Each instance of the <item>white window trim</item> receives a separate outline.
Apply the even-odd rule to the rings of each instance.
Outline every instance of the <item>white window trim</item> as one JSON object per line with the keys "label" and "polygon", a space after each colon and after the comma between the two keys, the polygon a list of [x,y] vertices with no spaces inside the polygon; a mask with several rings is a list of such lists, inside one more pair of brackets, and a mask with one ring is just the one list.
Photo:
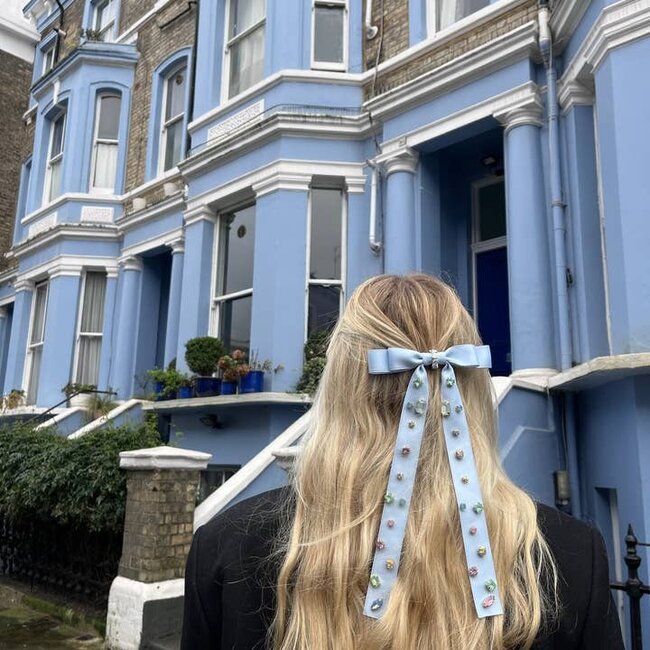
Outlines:
{"label": "white window trim", "polygon": [[[348,70],[349,54],[349,13],[347,0],[313,0],[312,5],[311,30],[311,43],[310,54],[311,60],[310,64],[312,69],[320,70],[339,71],[345,72]],[[343,63],[315,61],[315,36],[316,6],[339,7],[343,8]]]}
{"label": "white window trim", "polygon": [[[29,389],[32,381],[33,365],[33,350],[39,346],[42,350],[44,346],[45,332],[47,321],[47,316],[49,297],[49,279],[45,278],[34,282],[32,290],[32,302],[30,312],[30,322],[27,340],[27,344],[25,362],[23,373],[23,384],[22,389],[26,397],[29,395]],[[42,284],[46,284],[45,296],[44,300],[45,304],[43,320],[44,327],[43,336],[41,342],[37,344],[32,344],[31,342],[34,326],[34,321],[36,309],[37,289]]]}
{"label": "white window trim", "polygon": [[[116,11],[114,11],[113,19],[101,30],[97,24],[99,6],[104,5],[108,6],[113,4],[115,9],[116,8],[118,0],[101,0],[93,4],[91,25],[92,23],[92,29],[100,32],[100,40],[104,42],[113,42],[116,37],[115,31],[116,27]],[[110,32],[109,38],[104,37]]]}
{"label": "white window trim", "polygon": [[[266,25],[267,7],[266,0],[263,0],[264,4],[264,17],[256,23],[250,26],[245,30],[234,37],[230,39],[230,15],[232,0],[226,0],[225,4],[224,29],[224,50],[222,76],[221,99],[222,103],[231,100],[236,97],[247,91],[250,87],[241,91],[237,95],[229,96],[230,74],[230,51],[232,46],[262,26],[266,29]],[[267,35],[265,31],[265,49]]]}
{"label": "white window trim", "polygon": [[427,37],[430,38],[439,34],[444,34],[449,30],[453,30],[462,29],[464,26],[469,25],[476,20],[488,15],[494,11],[495,3],[490,4],[449,25],[444,28],[438,29],[437,20],[437,16],[438,0],[427,0],[426,7]]}
{"label": "white window trim", "polygon": [[[81,326],[83,315],[83,308],[85,300],[87,273],[102,273],[106,274],[105,280],[107,283],[108,277],[107,269],[84,269],[83,273],[81,289],[80,293],[76,327],[75,330],[75,347],[71,382],[77,382],[77,378],[79,359],[79,353],[81,336],[103,339],[103,332],[81,332]],[[104,320],[106,315],[104,312]],[[105,304],[104,311],[105,313]]]}
{"label": "white window trim", "polygon": [[[222,271],[220,267],[221,259],[221,248],[223,225],[222,219],[227,216],[254,205],[257,211],[257,201],[247,201],[219,213],[215,229],[215,237],[212,268],[216,271],[212,273],[211,288],[211,314],[209,330],[210,335],[220,338],[220,329],[221,307],[224,302],[235,299],[244,297],[253,296],[253,287],[221,295],[217,295],[218,288]],[[255,254],[253,260],[253,266],[255,263]]]}
{"label": "white window trim", "polygon": [[[178,65],[173,67],[172,71],[162,77],[163,81],[163,85],[162,100],[160,108],[160,129],[158,154],[157,177],[167,174],[177,169],[178,165],[171,167],[167,170],[164,169],[166,148],[167,132],[169,127],[179,121],[184,121],[186,116],[187,108],[186,102],[187,98],[187,89],[186,87],[182,113],[168,120],[166,118],[166,110],[169,81],[182,70],[185,69],[185,76],[187,84],[187,76],[188,62],[184,58]],[[183,160],[182,156],[179,162]]]}
{"label": "white window trim", "polygon": [[[304,303],[304,332],[303,341],[306,342],[308,338],[309,292],[311,286],[340,286],[339,317],[343,311],[346,301],[347,256],[347,246],[348,194],[344,186],[329,186],[325,184],[317,184],[309,187],[306,232],[306,257]],[[341,192],[341,276],[340,280],[322,279],[310,279],[311,251],[312,196],[313,189],[324,189],[337,190]]]}
{"label": "white window trim", "polygon": [[[115,185],[117,184],[118,166],[116,169],[116,173],[113,186],[112,188],[103,188],[94,186],[94,182],[97,144],[114,144],[118,149],[118,165],[119,167],[119,133],[121,120],[122,104],[122,97],[120,93],[107,91],[97,94],[95,105],[95,114],[92,143],[91,162],[89,182],[89,193],[93,194],[110,195],[115,195]],[[114,140],[106,139],[99,139],[98,136],[101,102],[104,97],[117,97],[120,101],[120,114],[118,117],[118,138]]]}
{"label": "white window trim", "polygon": [[[50,121],[48,150],[47,152],[45,182],[44,184],[43,205],[48,205],[54,201],[59,197],[50,197],[52,177],[51,167],[53,162],[60,162],[61,166],[61,174],[63,170],[63,160],[65,152],[65,141],[67,130],[67,110],[65,110]],[[61,152],[52,158],[52,149],[54,138],[54,126],[61,116],[63,116],[63,126],[61,142],[62,142]],[[64,180],[61,175],[61,182]]]}
{"label": "white window trim", "polygon": [[[54,65],[55,46],[55,42],[52,42],[49,46],[45,47],[42,51],[42,63],[41,76],[43,76],[53,69]],[[48,67],[48,61],[50,61],[50,65]]]}
{"label": "white window trim", "polygon": [[505,177],[494,176],[478,180],[472,183],[471,191],[472,195],[472,216],[471,239],[472,291],[472,315],[476,324],[478,325],[478,293],[476,256],[480,253],[501,248],[507,247],[508,243],[507,230],[505,236],[498,237],[482,241],[478,240],[480,224],[479,203],[478,197],[480,189],[503,182],[505,193]]}

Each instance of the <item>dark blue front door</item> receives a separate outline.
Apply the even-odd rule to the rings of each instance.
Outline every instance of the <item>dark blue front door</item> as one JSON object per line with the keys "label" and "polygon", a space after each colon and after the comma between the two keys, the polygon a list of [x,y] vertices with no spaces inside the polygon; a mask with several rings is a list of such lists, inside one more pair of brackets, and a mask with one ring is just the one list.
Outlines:
{"label": "dark blue front door", "polygon": [[481,336],[485,344],[490,345],[492,356],[492,375],[509,375],[511,371],[508,287],[507,247],[502,247],[476,253],[476,290],[478,325]]}

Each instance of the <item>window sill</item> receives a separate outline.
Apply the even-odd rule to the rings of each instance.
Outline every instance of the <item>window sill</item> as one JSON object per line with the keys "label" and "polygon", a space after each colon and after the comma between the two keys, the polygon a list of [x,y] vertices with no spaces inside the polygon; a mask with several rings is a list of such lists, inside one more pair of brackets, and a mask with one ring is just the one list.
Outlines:
{"label": "window sill", "polygon": [[310,406],[312,402],[312,397],[306,394],[273,392],[261,392],[255,393],[184,399],[168,400],[153,402],[143,402],[143,411],[149,411],[161,414],[184,414],[215,411],[221,408],[230,407],[251,407],[275,405],[301,405]]}

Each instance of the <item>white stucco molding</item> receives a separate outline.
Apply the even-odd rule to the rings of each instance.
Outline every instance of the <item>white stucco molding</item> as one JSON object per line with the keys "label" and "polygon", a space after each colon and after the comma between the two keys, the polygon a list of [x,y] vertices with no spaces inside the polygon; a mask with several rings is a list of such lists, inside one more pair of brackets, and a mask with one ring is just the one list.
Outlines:
{"label": "white stucco molding", "polygon": [[543,119],[544,113],[542,103],[538,92],[531,97],[529,101],[513,108],[495,112],[494,116],[500,123],[504,125],[506,134],[514,128],[524,125],[531,125],[539,127],[543,125]]}
{"label": "white stucco molding", "polygon": [[450,61],[365,103],[364,107],[371,111],[374,118],[384,119],[392,115],[404,112],[407,108],[427,101],[465,85],[475,79],[487,76],[490,73],[512,64],[518,60],[538,57],[537,30],[537,22],[530,22],[509,32]]}
{"label": "white stucco molding", "polygon": [[119,262],[119,266],[120,270],[127,271],[132,271],[141,272],[143,269],[143,262],[141,258],[135,255],[131,255],[120,258]]}
{"label": "white stucco molding", "polygon": [[182,226],[174,229],[141,241],[139,243],[123,248],[119,258],[120,262],[129,258],[137,256],[156,248],[168,247],[172,241],[179,239],[183,237],[183,231]]}
{"label": "white stucco molding", "polygon": [[551,14],[550,25],[554,39],[554,52],[558,54],[575,30],[591,2],[591,0],[561,0],[554,8]]}
{"label": "white stucco molding", "polygon": [[402,149],[392,152],[386,157],[379,157],[377,161],[383,164],[386,176],[396,172],[405,172],[414,174],[416,173],[419,160],[419,156],[417,152],[409,147],[403,147]]}
{"label": "white stucco molding", "polygon": [[171,249],[172,255],[179,254],[183,254],[185,251],[185,242],[184,237],[179,237],[168,243],[168,245]]}
{"label": "white stucco molding", "polygon": [[212,458],[212,454],[167,446],[120,452],[120,468],[132,470],[146,470],[161,469],[184,470],[202,470],[206,468],[210,459]]}
{"label": "white stucco molding", "polygon": [[104,270],[109,277],[116,277],[118,268],[116,259],[111,257],[87,256],[59,255],[46,262],[19,273],[14,284],[15,291],[20,291],[19,287],[24,283],[31,283],[49,276],[50,279],[62,276],[79,276],[84,269],[93,269]]}
{"label": "white stucco molding", "polygon": [[650,0],[622,0],[604,8],[586,36],[577,52],[569,63],[558,84],[560,105],[565,106],[568,102],[572,83],[589,79],[602,63],[610,51],[616,48],[646,37],[650,34]]}
{"label": "white stucco molding", "polygon": [[200,218],[210,218],[214,221],[216,212],[234,195],[250,192],[258,197],[271,192],[284,189],[296,191],[307,191],[314,176],[326,176],[344,179],[349,193],[363,193],[365,185],[364,163],[309,160],[280,159],[262,167],[258,168],[197,196],[188,201],[185,219],[186,226]]}
{"label": "white stucco molding", "polygon": [[405,147],[414,147],[485,118],[504,115],[513,110],[533,104],[541,104],[539,88],[534,82],[530,81],[503,93],[463,108],[442,118],[387,141],[382,145],[382,154],[378,159],[387,158]]}
{"label": "white stucco molding", "polygon": [[217,213],[206,203],[195,203],[191,202],[188,206],[183,215],[185,227],[201,221],[207,221],[213,224],[217,224]]}
{"label": "white stucco molding", "polygon": [[593,106],[595,102],[595,95],[593,83],[593,78],[586,78],[581,81],[576,80],[567,82],[559,98],[562,112],[566,112],[576,106]]}

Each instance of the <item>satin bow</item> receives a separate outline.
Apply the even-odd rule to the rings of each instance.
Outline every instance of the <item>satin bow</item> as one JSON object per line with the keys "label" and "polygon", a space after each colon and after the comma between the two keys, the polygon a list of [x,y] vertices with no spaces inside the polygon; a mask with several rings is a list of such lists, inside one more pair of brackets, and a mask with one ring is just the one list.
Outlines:
{"label": "satin bow", "polygon": [[480,487],[465,414],[453,367],[488,368],[492,365],[489,347],[465,344],[451,347],[444,351],[419,352],[402,348],[375,349],[368,352],[369,374],[390,374],[413,370],[404,398],[378,535],[364,608],[364,615],[378,619],[386,610],[391,591],[396,582],[422,439],[429,397],[427,366],[440,369],[441,385],[441,410],[447,453],[460,516],[465,557],[470,585],[477,614],[481,618],[503,614],[503,610],[499,594]]}

